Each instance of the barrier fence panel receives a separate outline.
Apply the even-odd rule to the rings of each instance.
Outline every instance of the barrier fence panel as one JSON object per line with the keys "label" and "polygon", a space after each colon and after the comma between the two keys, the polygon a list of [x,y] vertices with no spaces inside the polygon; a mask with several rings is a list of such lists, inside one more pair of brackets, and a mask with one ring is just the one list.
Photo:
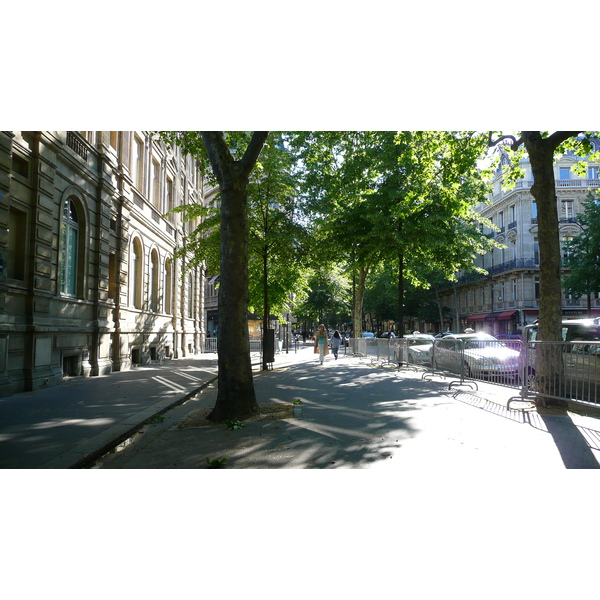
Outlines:
{"label": "barrier fence panel", "polygon": [[349,349],[349,353],[356,357],[369,358],[373,361],[387,361],[392,362],[393,358],[393,350],[390,349],[390,340],[381,338],[350,338]]}
{"label": "barrier fence panel", "polygon": [[204,344],[204,352],[217,352],[217,338],[213,337],[209,338],[206,338]]}
{"label": "barrier fence panel", "polygon": [[432,352],[432,374],[438,372],[455,374],[460,377],[460,382],[452,382],[449,386],[467,384],[476,386],[475,379],[510,387],[520,387],[519,369],[521,349],[509,348],[503,342],[495,340],[469,339],[460,339],[447,337],[434,340]]}
{"label": "barrier fence panel", "polygon": [[596,406],[600,405],[600,341],[549,342],[535,341],[527,343],[520,361],[520,373],[522,384],[521,398],[553,399]]}
{"label": "barrier fence panel", "polygon": [[[217,347],[218,339],[214,337],[206,338],[204,344],[204,353],[214,352],[218,351]],[[250,339],[249,341],[250,351],[251,353],[262,352],[262,339]]]}
{"label": "barrier fence panel", "polygon": [[351,338],[348,349],[348,353],[354,356],[368,358],[374,361],[398,365],[398,367],[416,367],[418,366],[427,367],[431,365],[431,348],[432,344],[427,340],[408,340],[404,338]]}
{"label": "barrier fence panel", "polygon": [[547,342],[535,341],[524,344],[517,340],[510,340],[509,344],[502,341],[472,338],[463,339],[450,337],[438,338],[429,346],[415,349],[411,341],[403,338],[382,339],[370,338],[350,338],[349,353],[355,356],[406,366],[422,365],[427,369],[422,377],[437,375],[456,375],[458,379],[448,385],[471,385],[477,388],[477,380],[520,390],[520,396],[511,398],[507,407],[513,402],[553,399],[600,407],[600,341]]}

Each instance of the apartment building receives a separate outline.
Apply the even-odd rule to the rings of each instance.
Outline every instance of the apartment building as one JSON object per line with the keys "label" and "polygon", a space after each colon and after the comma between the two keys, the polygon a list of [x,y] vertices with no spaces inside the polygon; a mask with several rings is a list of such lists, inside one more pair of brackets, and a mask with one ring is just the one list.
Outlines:
{"label": "apartment building", "polygon": [[[537,236],[537,206],[530,192],[533,180],[530,164],[527,158],[522,164],[525,174],[510,191],[502,188],[501,168],[496,172],[490,204],[479,205],[478,210],[498,228],[496,232],[488,228],[483,232],[496,238],[503,246],[479,258],[476,264],[486,269],[488,275],[461,274],[457,283],[440,293],[442,305],[451,316],[443,327],[461,331],[468,327],[495,335],[520,333],[523,327],[537,319],[539,310],[539,248]],[[574,163],[583,159],[568,153],[557,160],[554,167],[556,183],[557,208],[559,219],[559,233],[563,255],[566,251],[565,243],[582,231],[577,215],[582,211],[582,201],[591,190],[597,190],[600,185],[598,163],[589,163],[585,177],[577,177],[572,170]],[[587,300],[570,297],[563,292],[563,315],[577,317],[587,313]],[[600,315],[600,298],[596,293],[592,300],[593,314]],[[600,149],[598,142],[595,150]]]}
{"label": "apartment building", "polygon": [[149,132],[139,131],[0,131],[0,397],[56,384],[65,377],[102,375],[159,360],[174,359],[202,351],[205,333],[204,312],[204,267],[186,270],[186,259],[174,257],[175,248],[181,247],[195,223],[184,222],[180,214],[165,215],[171,208],[184,204],[205,202],[205,186],[196,162],[177,148],[166,145]]}

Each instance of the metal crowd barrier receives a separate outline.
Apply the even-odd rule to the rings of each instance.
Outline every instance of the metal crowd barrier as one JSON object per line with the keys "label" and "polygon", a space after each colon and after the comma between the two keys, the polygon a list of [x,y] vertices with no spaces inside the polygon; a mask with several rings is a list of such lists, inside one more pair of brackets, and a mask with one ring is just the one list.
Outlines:
{"label": "metal crowd barrier", "polygon": [[411,352],[409,352],[409,341],[404,338],[351,338],[349,345],[349,353],[355,357],[368,359],[373,363],[377,362],[382,365],[389,364],[397,365],[398,369],[403,368],[409,368],[417,370],[417,366],[426,367],[430,364],[428,359],[418,358]]}
{"label": "metal crowd barrier", "polygon": [[[600,341],[572,342],[545,342],[535,341],[524,344],[516,339],[507,344],[499,340],[455,339],[446,337],[435,340],[429,353],[430,361],[420,363],[425,369],[423,379],[434,376],[455,377],[449,384],[449,388],[466,385],[478,389],[477,381],[483,381],[519,390],[519,395],[509,399],[507,408],[511,409],[511,404],[520,402],[535,403],[540,398],[543,405],[548,398],[582,405],[600,407]],[[398,369],[417,366],[410,361],[408,339],[350,338],[348,351],[352,356],[381,362],[398,364]]]}
{"label": "metal crowd barrier", "polygon": [[393,362],[393,348],[390,343],[395,340],[386,338],[350,338],[349,348],[350,354],[354,357],[370,359],[372,363],[377,362],[384,363]]}
{"label": "metal crowd barrier", "polygon": [[441,338],[435,340],[432,348],[430,369],[423,377],[438,375],[457,375],[459,380],[450,382],[449,387],[468,385],[478,390],[477,380],[484,381],[504,386],[517,388],[521,386],[519,373],[521,349],[522,344],[511,343],[510,348],[501,341],[495,340]]}
{"label": "metal crowd barrier", "polygon": [[544,406],[549,398],[575,404],[600,406],[600,341],[547,342],[535,341],[525,344],[520,363],[520,379],[522,383],[520,397],[511,398],[508,403],[509,409],[511,403],[527,401],[534,402],[539,399]]}
{"label": "metal crowd barrier", "polygon": [[[210,338],[206,338],[204,344],[204,348],[203,352],[207,353],[212,352],[217,352],[217,338],[212,337]],[[258,353],[262,352],[262,339],[250,339],[250,353]]]}

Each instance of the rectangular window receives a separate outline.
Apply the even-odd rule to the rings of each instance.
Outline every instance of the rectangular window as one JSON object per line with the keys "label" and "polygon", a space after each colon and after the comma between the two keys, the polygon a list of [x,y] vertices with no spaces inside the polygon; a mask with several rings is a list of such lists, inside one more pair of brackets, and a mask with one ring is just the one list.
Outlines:
{"label": "rectangular window", "polygon": [[188,280],[188,293],[187,314],[188,318],[193,318],[193,306],[194,302],[193,293],[194,289],[193,282],[193,278],[190,273]]}
{"label": "rectangular window", "polygon": [[512,279],[512,300],[515,301],[517,300],[517,279]]}
{"label": "rectangular window", "polygon": [[516,216],[515,205],[511,205],[509,208],[509,219],[511,223],[515,221],[516,221]]}
{"label": "rectangular window", "polygon": [[569,252],[568,245],[573,240],[573,236],[564,236],[562,240],[563,260],[567,260],[569,256]]}
{"label": "rectangular window", "polygon": [[[166,190],[166,202],[165,211],[168,212],[174,208],[173,201],[173,180],[167,177]],[[174,222],[174,214],[169,214],[168,218],[170,222]]]}
{"label": "rectangular window", "polygon": [[26,247],[26,214],[10,206],[8,218],[8,240],[6,260],[6,277],[21,281],[25,281]]}
{"label": "rectangular window", "polygon": [[537,204],[534,200],[532,203],[532,219],[537,219]]}
{"label": "rectangular window", "polygon": [[533,242],[534,240],[534,263],[539,266],[539,242],[537,236],[535,236]]}
{"label": "rectangular window", "polygon": [[539,277],[535,277],[534,281],[535,299],[538,300],[539,300],[540,294],[540,282]]}
{"label": "rectangular window", "polygon": [[561,217],[566,219],[570,219],[574,217],[573,210],[573,200],[562,200],[561,203]]}
{"label": "rectangular window", "polygon": [[504,227],[504,212],[500,211],[498,215],[498,225],[502,231]]}
{"label": "rectangular window", "polygon": [[13,172],[17,174],[26,179],[30,178],[29,177],[29,164],[27,160],[13,153],[12,160],[12,168]]}
{"label": "rectangular window", "polygon": [[158,209],[161,208],[159,204],[160,200],[159,187],[160,171],[159,162],[152,158],[151,179],[150,200],[154,207]]}
{"label": "rectangular window", "polygon": [[114,252],[109,255],[109,263],[108,286],[108,297],[114,300],[116,297],[116,282],[117,278],[116,267],[116,256]]}
{"label": "rectangular window", "polygon": [[598,173],[599,167],[588,167],[588,179],[598,179]]}
{"label": "rectangular window", "polygon": [[571,171],[572,170],[568,167],[560,167],[559,170],[559,178],[562,180],[566,180],[570,179]]}
{"label": "rectangular window", "polygon": [[118,150],[118,132],[116,131],[110,131],[110,145],[113,149]]}
{"label": "rectangular window", "polygon": [[144,146],[143,142],[138,136],[134,137],[132,167],[132,177],[134,186],[140,191],[142,191],[143,171],[143,156]]}

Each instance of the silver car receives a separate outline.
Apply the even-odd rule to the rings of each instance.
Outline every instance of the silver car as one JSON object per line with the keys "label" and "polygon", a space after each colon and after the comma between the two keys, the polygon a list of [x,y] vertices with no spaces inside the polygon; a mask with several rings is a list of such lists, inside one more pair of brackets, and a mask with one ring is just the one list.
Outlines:
{"label": "silver car", "polygon": [[435,339],[433,336],[426,334],[413,334],[394,340],[396,346],[395,353],[395,362],[424,365],[431,365],[432,350]]}
{"label": "silver car", "polygon": [[518,377],[520,352],[510,348],[494,337],[483,333],[476,333],[472,334],[455,334],[436,340],[434,348],[434,368],[444,370],[474,378]]}

